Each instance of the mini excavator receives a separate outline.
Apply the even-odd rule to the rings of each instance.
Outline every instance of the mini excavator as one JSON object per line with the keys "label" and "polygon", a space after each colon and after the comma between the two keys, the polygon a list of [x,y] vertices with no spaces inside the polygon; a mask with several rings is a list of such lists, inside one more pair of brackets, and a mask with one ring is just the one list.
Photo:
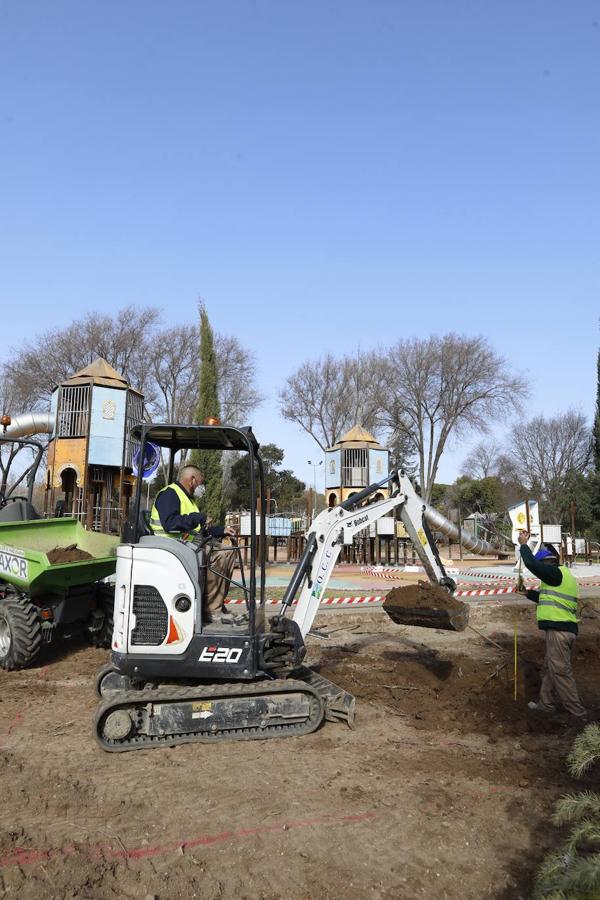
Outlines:
{"label": "mini excavator", "polygon": [[[208,535],[200,533],[194,540],[152,535],[146,513],[141,511],[142,479],[138,480],[132,511],[117,553],[112,661],[99,672],[96,687],[100,700],[95,719],[95,737],[104,751],[117,752],[195,742],[213,743],[225,740],[252,740],[307,734],[317,729],[324,720],[353,723],[355,698],[305,665],[305,638],[311,627],[341,548],[377,519],[397,509],[429,580],[452,593],[456,583],[447,576],[424,514],[425,507],[405,472],[397,471],[316,517],[308,533],[305,548],[284,595],[280,612],[265,622],[265,540],[257,550],[256,516],[251,516],[250,566],[247,584],[239,550],[240,582],[232,580],[244,595],[247,613],[241,624],[203,621],[202,601],[210,559]],[[133,429],[132,438],[140,443],[140,459],[152,443],[170,452],[169,483],[173,480],[175,453],[197,449],[246,452],[252,510],[260,497],[260,535],[266,534],[264,473],[258,443],[251,429],[212,425],[143,424]],[[389,497],[371,502],[383,484],[389,487]],[[293,617],[288,616],[297,596]]]}

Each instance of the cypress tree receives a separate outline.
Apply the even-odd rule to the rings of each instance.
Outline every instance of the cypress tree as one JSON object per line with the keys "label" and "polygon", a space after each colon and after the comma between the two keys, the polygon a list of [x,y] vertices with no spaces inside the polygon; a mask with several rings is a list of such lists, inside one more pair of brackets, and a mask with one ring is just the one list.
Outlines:
{"label": "cypress tree", "polygon": [[599,349],[597,360],[597,391],[595,415],[593,430],[593,446],[595,469],[596,477],[600,479],[600,351]]}
{"label": "cypress tree", "polygon": [[[218,397],[218,378],[212,331],[205,306],[201,302],[200,307],[200,357],[199,380],[199,397],[196,412],[196,422],[203,425],[209,417],[220,419],[220,405]],[[201,502],[201,508],[215,524],[219,523],[222,515],[223,493],[223,477],[221,461],[221,452],[212,450],[195,450],[191,456],[191,462],[199,468],[204,476],[205,492]]]}
{"label": "cypress tree", "polygon": [[600,351],[599,349],[597,360],[597,390],[595,414],[592,432],[592,446],[594,465],[594,472],[590,478],[590,482],[592,502],[592,512],[595,523],[590,533],[597,541],[600,537],[600,490]]}

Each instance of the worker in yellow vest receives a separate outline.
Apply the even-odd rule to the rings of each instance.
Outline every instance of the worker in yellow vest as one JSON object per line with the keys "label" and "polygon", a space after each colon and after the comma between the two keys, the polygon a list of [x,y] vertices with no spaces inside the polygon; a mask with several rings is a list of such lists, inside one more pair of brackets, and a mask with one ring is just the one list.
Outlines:
{"label": "worker in yellow vest", "polygon": [[537,626],[545,632],[546,648],[543,678],[538,702],[531,701],[527,706],[534,711],[553,713],[561,707],[581,722],[586,722],[587,712],[580,700],[572,668],[571,660],[578,632],[577,605],[579,591],[577,582],[567,567],[559,564],[559,555],[552,544],[544,544],[534,556],[527,543],[529,536],[528,531],[521,531],[518,537],[522,561],[529,571],[542,581],[538,590],[523,590],[527,598],[537,603]]}
{"label": "worker in yellow vest", "polygon": [[237,553],[232,549],[218,543],[222,537],[236,535],[233,529],[220,526],[206,526],[206,515],[199,510],[196,497],[201,496],[201,488],[204,480],[201,471],[193,465],[186,465],[178,472],[178,479],[158,492],[151,512],[150,523],[154,535],[193,540],[200,532],[210,535],[214,540],[206,546],[207,564],[206,594],[203,604],[203,622],[211,622],[220,613],[222,622],[235,621],[236,617],[229,616],[225,606],[225,599],[230,585]]}

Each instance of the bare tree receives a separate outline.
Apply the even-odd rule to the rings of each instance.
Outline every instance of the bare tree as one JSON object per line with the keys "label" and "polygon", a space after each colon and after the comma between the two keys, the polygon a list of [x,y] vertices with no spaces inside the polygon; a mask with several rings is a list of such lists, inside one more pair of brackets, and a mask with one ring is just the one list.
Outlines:
{"label": "bare tree", "polygon": [[514,426],[511,435],[512,458],[515,471],[522,484],[533,494],[539,495],[544,517],[548,523],[560,523],[566,512],[568,501],[566,488],[567,480],[572,473],[586,473],[590,466],[592,457],[592,444],[591,433],[583,414],[574,410],[570,410],[551,418],[540,416]]}
{"label": "bare tree", "polygon": [[[156,399],[152,407],[153,417],[165,421],[189,422],[194,420],[198,399],[199,335],[197,327],[179,326],[158,332],[155,349],[151,353],[151,373],[156,386]],[[253,354],[241,345],[235,337],[215,333],[214,346],[218,378],[218,390],[222,421],[228,424],[241,424],[253,409],[263,401],[256,385],[256,364]]]}
{"label": "bare tree", "polygon": [[220,334],[214,334],[214,346],[217,368],[219,401],[223,421],[229,424],[242,424],[250,413],[262,402],[263,398],[256,385],[256,363],[254,355],[240,344],[237,338]]}
{"label": "bare tree", "polygon": [[46,408],[55,385],[101,356],[128,379],[130,383],[145,394],[148,402],[152,402],[154,393],[149,364],[151,343],[159,317],[159,311],[151,307],[139,309],[128,305],[113,318],[92,312],[63,329],[53,329],[42,334],[19,351],[15,351],[5,366],[7,376],[14,386],[23,409]]}
{"label": "bare tree", "polygon": [[160,331],[150,354],[150,365],[151,375],[156,387],[154,400],[150,409],[153,419],[161,421],[186,423],[193,420],[193,414],[197,401],[198,377],[198,331],[196,327],[178,326]]}
{"label": "bare tree", "polygon": [[[160,313],[158,309],[127,306],[113,317],[92,313],[64,328],[47,331],[12,354],[3,369],[10,388],[11,413],[47,408],[53,390],[64,379],[101,356],[144,395],[146,404],[155,419],[191,421],[197,401],[199,338],[197,327],[179,326],[158,330]],[[215,341],[223,420],[239,424],[262,399],[256,386],[256,365],[253,355],[234,337],[216,334]]]}
{"label": "bare tree", "polygon": [[386,389],[382,394],[381,423],[393,433],[404,435],[411,441],[418,458],[419,481],[424,499],[429,502],[442,455],[450,439],[460,437],[474,430],[487,433],[490,420],[499,421],[519,409],[521,400],[526,396],[526,384],[523,377],[512,372],[504,359],[495,353],[485,338],[449,334],[442,337],[399,341],[381,360],[380,364]]}
{"label": "bare tree", "polygon": [[280,410],[284,418],[297,423],[314,439],[322,450],[335,444],[344,433],[355,424],[359,424],[369,430],[376,431],[379,408],[380,374],[375,355],[358,353],[338,361],[330,354],[315,362],[307,362],[292,375],[287,378],[284,388],[279,393]]}
{"label": "bare tree", "polygon": [[489,442],[483,441],[475,445],[462,464],[462,473],[474,479],[483,479],[498,474],[498,469],[502,452],[500,446],[496,441],[490,440]]}

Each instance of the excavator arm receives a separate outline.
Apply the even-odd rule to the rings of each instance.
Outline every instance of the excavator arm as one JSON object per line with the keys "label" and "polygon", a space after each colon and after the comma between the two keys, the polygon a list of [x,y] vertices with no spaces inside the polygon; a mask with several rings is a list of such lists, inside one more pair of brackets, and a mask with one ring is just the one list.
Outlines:
{"label": "excavator arm", "polygon": [[[293,619],[304,638],[311,627],[333,570],[343,546],[352,544],[354,536],[394,509],[399,508],[400,517],[431,582],[453,591],[455,587],[453,580],[447,576],[425,518],[425,505],[416,492],[409,477],[402,471],[395,470],[388,478],[369,486],[334,508],[322,511],[314,521],[308,533],[305,549],[284,595],[281,615],[284,616],[298,593],[298,601]],[[365,505],[361,505],[387,484],[391,492],[388,498]]]}

